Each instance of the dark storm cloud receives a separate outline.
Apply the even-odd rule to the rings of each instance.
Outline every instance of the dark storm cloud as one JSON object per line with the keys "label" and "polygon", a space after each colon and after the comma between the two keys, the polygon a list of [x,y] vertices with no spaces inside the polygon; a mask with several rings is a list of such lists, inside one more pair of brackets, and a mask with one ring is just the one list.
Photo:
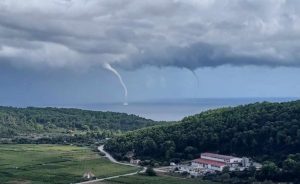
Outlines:
{"label": "dark storm cloud", "polygon": [[108,1],[100,0],[41,0],[1,0],[0,5],[0,62],[10,63],[14,65],[34,67],[38,66],[53,67],[83,67],[102,66],[104,62],[128,69],[138,68],[149,65],[161,67],[170,66],[187,68],[193,70],[200,67],[215,67],[223,65],[231,65],[238,66],[249,65],[268,66],[272,67],[279,66],[300,67],[300,7],[298,1],[272,0],[226,0],[222,1],[210,0],[180,0],[146,1],[134,0],[126,1],[112,0]]}
{"label": "dark storm cloud", "polygon": [[[235,54],[230,48],[225,45],[212,45],[205,43],[197,43],[184,47],[169,47],[165,50],[161,49],[148,51],[129,58],[134,61],[128,67],[138,68],[140,66],[144,64],[157,66],[161,67],[166,66],[174,66],[188,69],[193,70],[199,67],[215,67],[223,65],[243,66],[246,65],[271,66],[269,67],[284,66],[297,66],[297,63],[286,63],[277,58],[270,56],[243,55]],[[130,63],[130,60],[120,64]]]}

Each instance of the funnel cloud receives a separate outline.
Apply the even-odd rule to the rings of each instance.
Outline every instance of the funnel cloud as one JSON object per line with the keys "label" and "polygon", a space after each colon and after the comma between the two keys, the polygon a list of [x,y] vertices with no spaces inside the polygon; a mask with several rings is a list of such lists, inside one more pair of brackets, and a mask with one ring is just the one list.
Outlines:
{"label": "funnel cloud", "polygon": [[123,80],[122,77],[117,70],[114,69],[110,64],[106,63],[102,65],[104,66],[103,67],[108,70],[112,72],[114,75],[118,77],[119,81],[123,88],[124,92],[124,103],[122,104],[127,105],[128,105],[127,99],[128,95],[128,91],[126,85]]}

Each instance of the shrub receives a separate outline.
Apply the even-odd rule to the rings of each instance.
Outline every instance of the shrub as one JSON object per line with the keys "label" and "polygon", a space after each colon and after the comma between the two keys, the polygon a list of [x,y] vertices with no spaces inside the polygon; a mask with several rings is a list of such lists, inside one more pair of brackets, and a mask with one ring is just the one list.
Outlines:
{"label": "shrub", "polygon": [[146,175],[151,176],[156,176],[157,175],[153,168],[151,167],[147,167],[146,171],[145,172]]}

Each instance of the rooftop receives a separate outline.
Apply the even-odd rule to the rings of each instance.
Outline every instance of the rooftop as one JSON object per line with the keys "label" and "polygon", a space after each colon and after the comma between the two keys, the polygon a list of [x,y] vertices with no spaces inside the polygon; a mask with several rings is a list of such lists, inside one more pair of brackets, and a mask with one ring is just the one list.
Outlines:
{"label": "rooftop", "polygon": [[215,158],[220,159],[225,159],[223,160],[227,159],[231,159],[236,158],[236,157],[224,155],[217,154],[211,153],[203,153],[202,152],[201,157],[203,156]]}
{"label": "rooftop", "polygon": [[215,166],[220,166],[218,167],[223,166],[227,165],[223,162],[211,160],[201,158],[197,159],[196,159],[192,161],[198,163],[203,164],[207,164]]}

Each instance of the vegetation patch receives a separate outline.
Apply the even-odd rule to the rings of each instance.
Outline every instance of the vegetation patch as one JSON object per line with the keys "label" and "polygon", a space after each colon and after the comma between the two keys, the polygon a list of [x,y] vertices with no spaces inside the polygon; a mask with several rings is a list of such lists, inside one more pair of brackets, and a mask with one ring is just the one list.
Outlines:
{"label": "vegetation patch", "polygon": [[0,145],[0,183],[3,184],[24,183],[25,184],[29,183],[34,184],[61,184],[78,182],[83,180],[84,173],[90,171],[98,178],[113,176],[133,172],[137,170],[137,168],[115,164],[106,159],[101,157],[96,153],[92,151],[88,148],[72,146],[50,145],[26,145]]}

